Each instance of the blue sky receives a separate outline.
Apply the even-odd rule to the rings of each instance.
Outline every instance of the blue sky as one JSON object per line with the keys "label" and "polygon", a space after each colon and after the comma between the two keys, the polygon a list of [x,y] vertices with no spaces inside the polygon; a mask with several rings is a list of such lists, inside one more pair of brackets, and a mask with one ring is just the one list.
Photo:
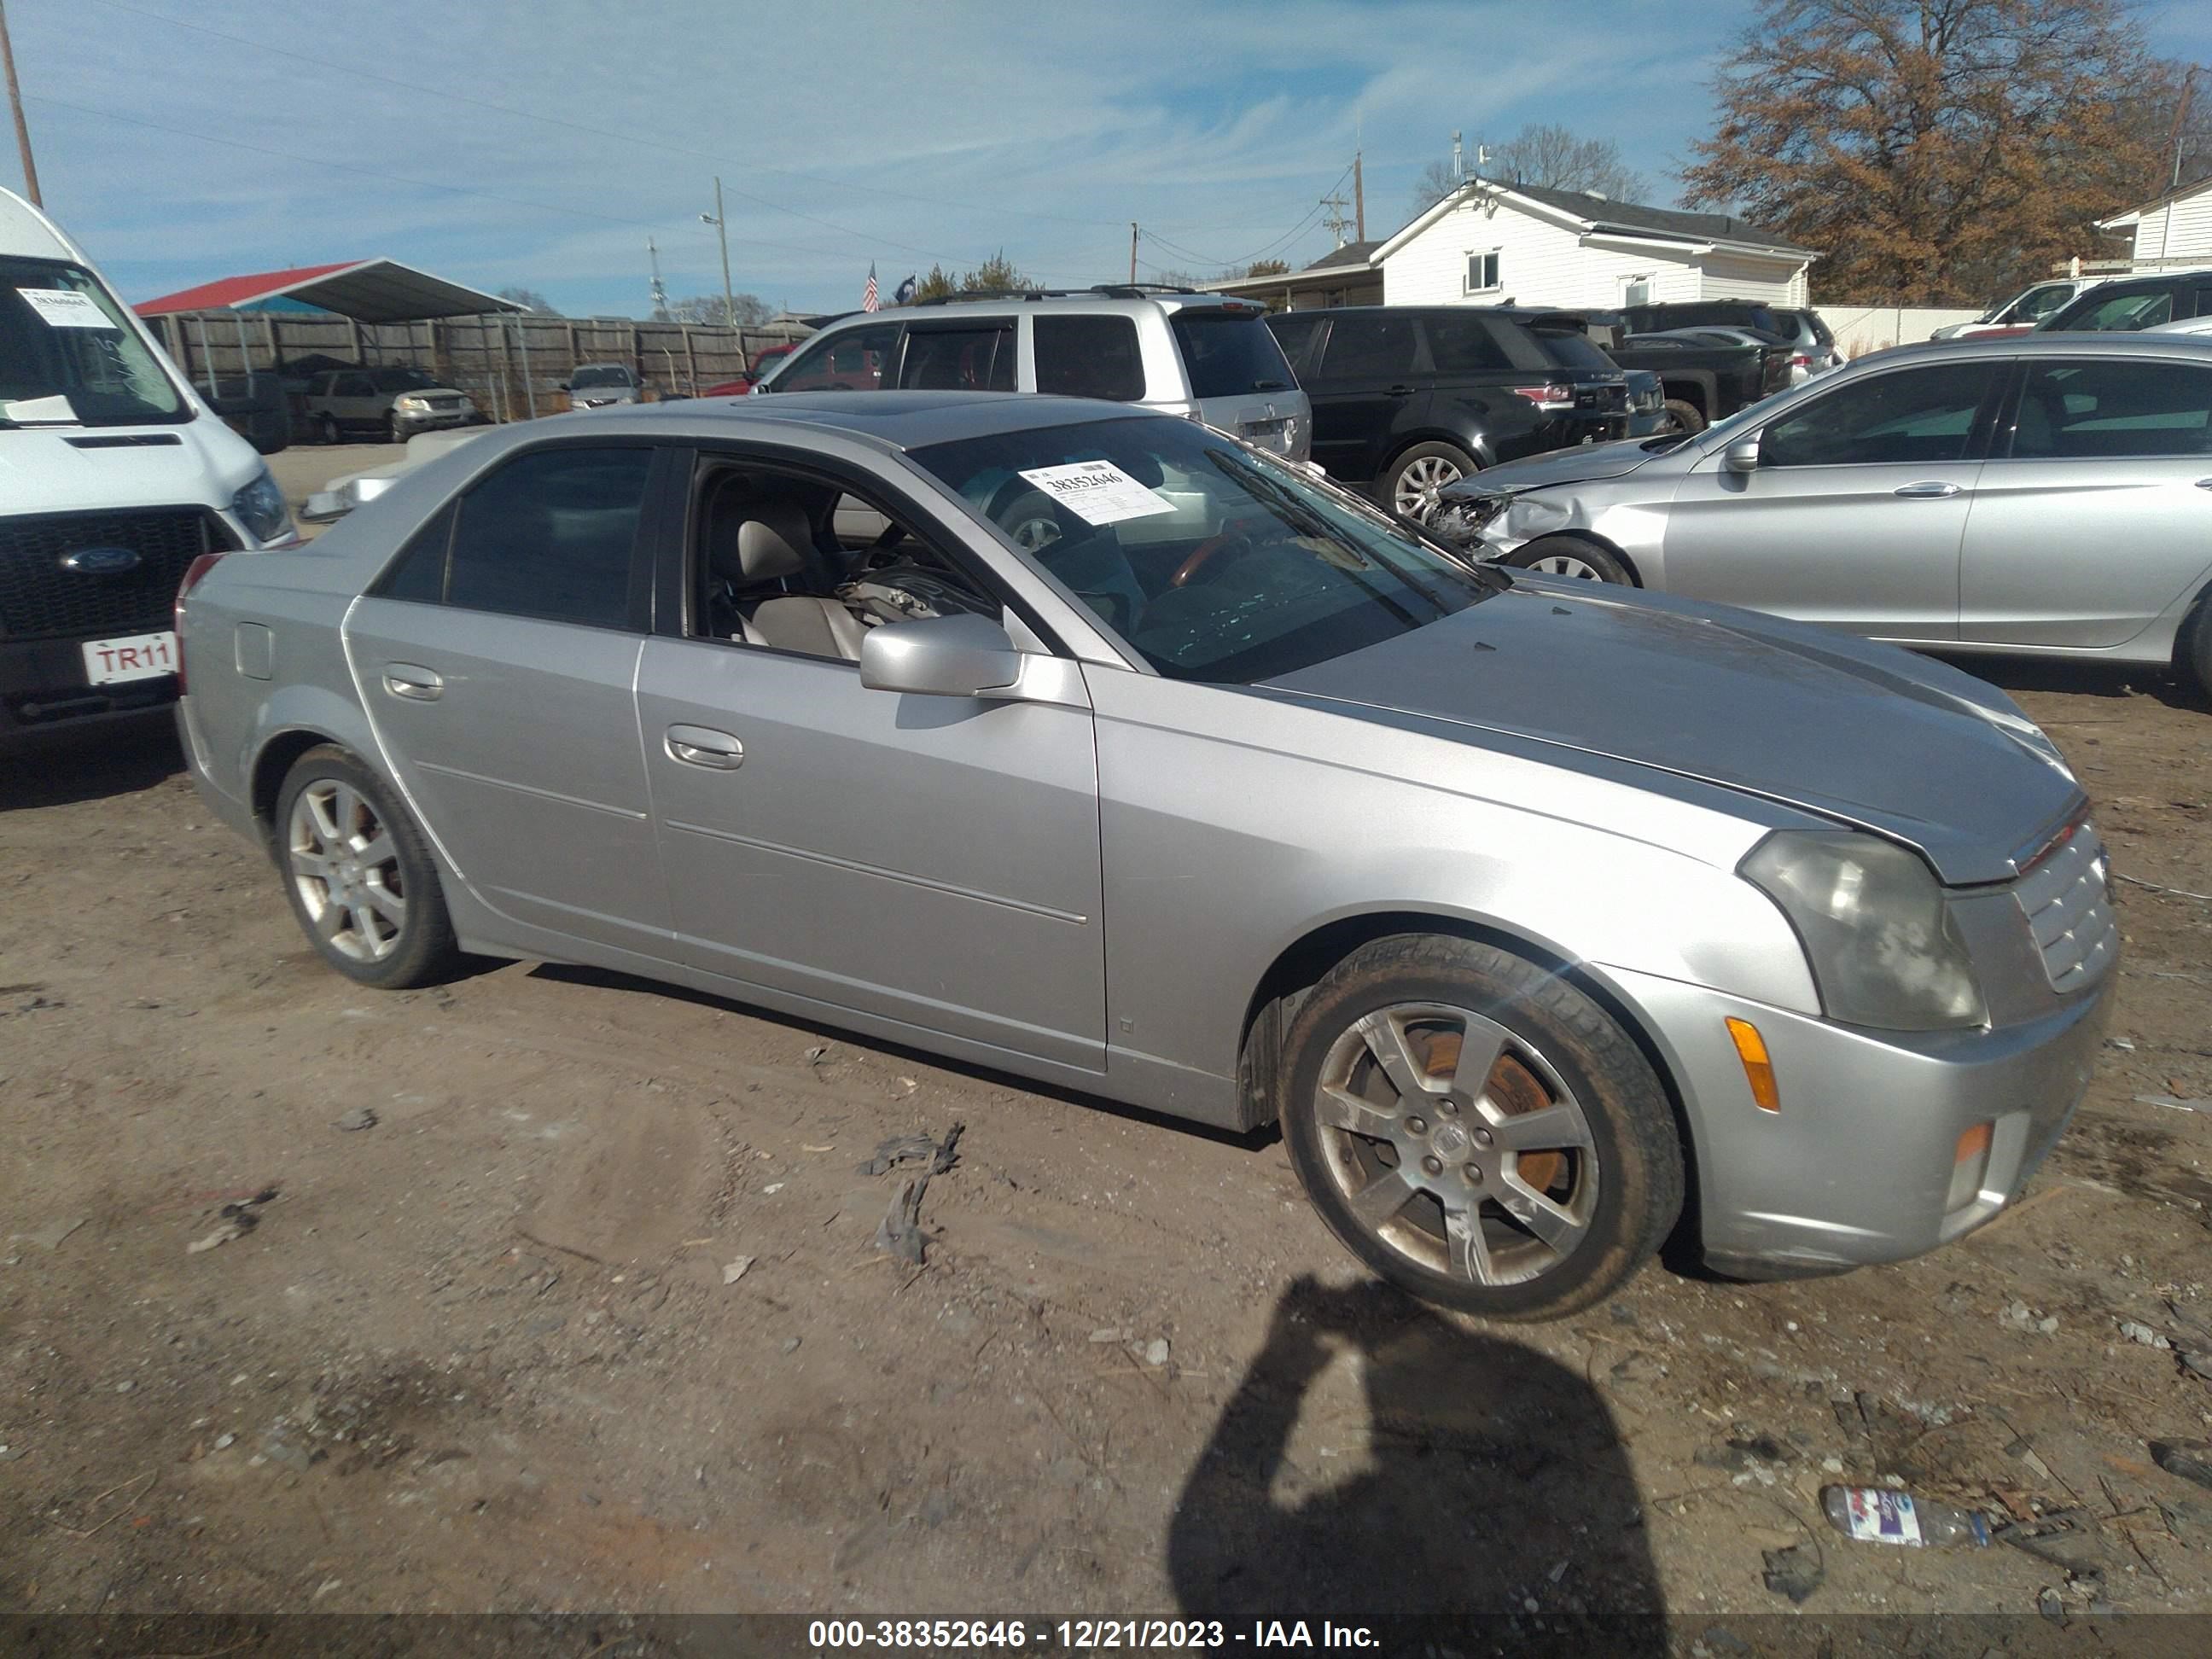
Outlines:
{"label": "blue sky", "polygon": [[[1316,205],[1364,146],[1368,233],[1382,235],[1406,217],[1414,178],[1462,130],[1470,146],[1546,119],[1617,141],[1663,204],[1711,113],[1705,83],[1753,10],[1748,0],[1130,0],[769,6],[747,0],[388,0],[342,6],[275,0],[10,0],[9,15],[46,204],[134,301],[226,274],[383,254],[487,289],[525,283],[572,314],[643,314],[648,304],[646,239],[653,238],[672,295],[719,291],[711,178],[723,176],[734,286],[802,311],[854,306],[872,259],[886,291],[913,268],[974,265],[1000,246],[1030,275],[1069,285],[1127,276],[1131,219],[1145,267],[1209,268],[1266,253],[1303,264],[1331,246]],[[2212,64],[2212,3],[2156,0],[2138,9],[2157,50]],[[0,146],[0,183],[19,184],[13,153]]]}

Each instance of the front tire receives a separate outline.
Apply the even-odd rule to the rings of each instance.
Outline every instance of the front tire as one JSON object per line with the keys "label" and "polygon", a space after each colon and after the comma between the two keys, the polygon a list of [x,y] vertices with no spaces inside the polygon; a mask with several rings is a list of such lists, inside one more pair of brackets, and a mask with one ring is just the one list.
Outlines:
{"label": "front tire", "polygon": [[1401,516],[1423,524],[1436,507],[1441,490],[1480,470],[1478,462],[1465,450],[1446,442],[1425,442],[1410,447],[1395,461],[1382,486],[1383,502]]}
{"label": "front tire", "polygon": [[1709,423],[1702,411],[1693,404],[1681,398],[1668,398],[1663,408],[1672,422],[1669,430],[1686,435],[1694,435],[1705,430]]}
{"label": "front tire", "polygon": [[1640,1048],[1596,1002],[1559,975],[1492,945],[1451,937],[1401,934],[1364,945],[1328,974],[1304,1001],[1285,1040],[1280,1116],[1293,1164],[1323,1222],[1355,1255],[1385,1279],[1431,1303],[1500,1321],[1561,1318],[1611,1295],[1655,1252],[1680,1213],[1685,1182],[1681,1146],[1665,1090]]}
{"label": "front tire", "polygon": [[451,969],[458,952],[434,860],[420,831],[386,785],[349,753],[332,744],[307,750],[291,768],[279,793],[276,812],[277,855],[295,917],[326,964],[358,982],[381,989],[399,989],[428,982]]}
{"label": "front tire", "polygon": [[1500,562],[1510,567],[1565,579],[1591,580],[1621,586],[1635,586],[1630,570],[1617,555],[1595,540],[1571,534],[1555,534],[1533,539],[1505,556]]}
{"label": "front tire", "polygon": [[2176,665],[2202,696],[2212,699],[2212,588],[2200,598],[2177,638]]}

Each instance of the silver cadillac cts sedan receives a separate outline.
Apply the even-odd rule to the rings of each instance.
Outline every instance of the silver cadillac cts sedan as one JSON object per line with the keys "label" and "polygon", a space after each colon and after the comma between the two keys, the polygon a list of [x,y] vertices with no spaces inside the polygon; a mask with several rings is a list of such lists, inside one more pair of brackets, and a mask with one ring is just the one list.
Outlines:
{"label": "silver cadillac cts sedan", "polygon": [[1303,469],[1188,421],[1097,402],[984,394],[842,392],[606,411],[514,426],[450,450],[301,550],[202,560],[179,597],[184,733],[197,785],[216,813],[270,853],[297,920],[331,968],[376,988],[422,983],[465,951],[623,969],[1232,1130],[1278,1122],[1322,1218],[1375,1272],[1434,1302],[1503,1319],[1552,1318],[1611,1292],[1680,1224],[1713,1265],[1749,1277],[1827,1272],[1921,1253],[1998,1214],[2059,1136],[2089,1076],[2118,944],[2101,847],[2060,754],[2003,695],[1954,670],[1839,633],[1672,598],[1474,565]]}

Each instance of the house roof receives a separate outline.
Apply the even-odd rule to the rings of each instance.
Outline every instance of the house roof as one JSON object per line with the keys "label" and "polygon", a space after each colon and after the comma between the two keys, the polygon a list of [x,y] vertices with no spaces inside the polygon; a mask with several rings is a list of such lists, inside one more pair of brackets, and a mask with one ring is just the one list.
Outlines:
{"label": "house roof", "polygon": [[527,307],[382,258],[315,265],[223,278],[149,301],[135,307],[143,318],[205,310],[258,308],[280,300],[297,302],[368,323],[407,321],[450,316],[526,311]]}
{"label": "house roof", "polygon": [[1773,233],[1732,216],[1651,207],[1588,193],[1474,178],[1416,216],[1372,252],[1370,260],[1377,264],[1477,191],[1488,192],[1501,200],[1531,205],[1578,222],[1585,233],[1652,240],[1692,240],[1802,260],[1819,257],[1814,251],[1788,244]]}
{"label": "house roof", "polygon": [[1308,272],[1357,266],[1363,267],[1370,264],[1373,252],[1383,244],[1379,239],[1346,243],[1301,269]]}
{"label": "house roof", "polygon": [[2212,174],[2172,190],[2152,200],[2110,218],[2095,222],[2097,228],[2109,230],[2125,228],[2139,222],[2142,216],[2168,204],[2194,197],[2212,190]]}

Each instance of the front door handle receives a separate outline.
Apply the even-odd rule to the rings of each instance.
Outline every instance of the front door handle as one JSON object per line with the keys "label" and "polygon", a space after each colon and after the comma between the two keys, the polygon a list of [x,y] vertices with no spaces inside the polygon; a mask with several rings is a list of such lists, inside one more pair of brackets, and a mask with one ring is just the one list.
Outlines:
{"label": "front door handle", "polygon": [[2196,487],[2212,491],[2212,477],[2196,481]]}
{"label": "front door handle", "polygon": [[1906,499],[1945,499],[1961,494],[1961,487],[1954,483],[1927,481],[1909,483],[1898,487],[1893,493],[1898,497]]}
{"label": "front door handle", "polygon": [[667,754],[678,762],[709,769],[734,770],[743,763],[744,745],[734,735],[711,728],[678,724],[668,728],[665,738]]}
{"label": "front door handle", "polygon": [[1416,389],[1410,385],[1400,384],[1385,388],[1384,396],[1401,397],[1411,395]]}
{"label": "front door handle", "polygon": [[436,701],[442,694],[443,678],[434,671],[413,664],[392,663],[386,665],[382,680],[388,695],[408,700],[423,702]]}

